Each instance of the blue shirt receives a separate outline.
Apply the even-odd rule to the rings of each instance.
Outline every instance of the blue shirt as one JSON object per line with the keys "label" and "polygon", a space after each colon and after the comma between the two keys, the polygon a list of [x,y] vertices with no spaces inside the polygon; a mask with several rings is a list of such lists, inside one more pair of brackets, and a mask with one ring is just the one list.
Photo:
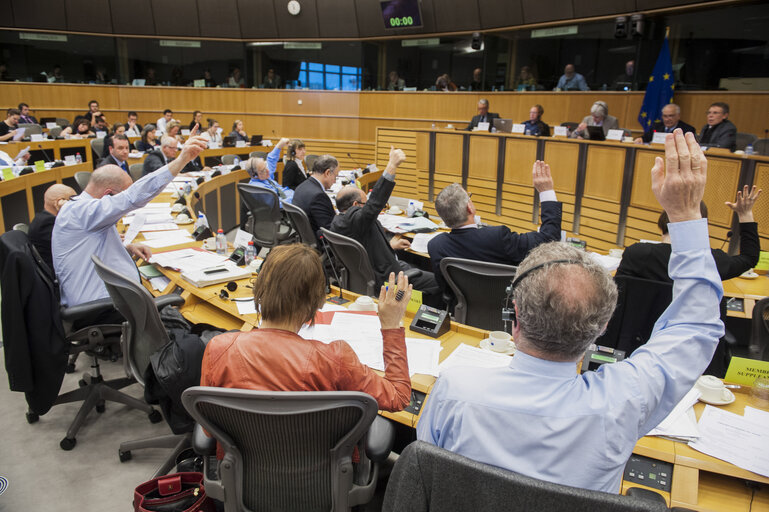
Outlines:
{"label": "blue shirt", "polygon": [[518,351],[508,367],[494,369],[459,367],[443,372],[431,392],[417,427],[418,438],[475,460],[554,483],[614,493],[619,492],[624,467],[637,441],[664,419],[706,368],[724,331],[720,320],[719,303],[723,293],[721,281],[710,250],[706,220],[669,224],[672,246],[669,273],[674,282],[673,301],[656,323],[650,340],[622,362],[602,365],[598,370],[577,375],[575,362],[555,362],[537,358]]}
{"label": "blue shirt", "polygon": [[263,180],[259,179],[256,177],[252,177],[248,184],[263,187],[274,191],[278,194],[281,203],[286,202],[291,203],[294,195],[294,190],[280,185],[274,180],[276,171],[277,164],[282,149],[276,146],[267,156],[265,160],[270,174],[270,178]]}
{"label": "blue shirt", "polygon": [[575,73],[571,78],[567,78],[565,74],[561,76],[557,84],[557,88],[563,91],[572,90],[576,90],[585,91],[589,90],[585,79],[580,73]]}
{"label": "blue shirt", "polygon": [[62,305],[71,306],[98,299],[108,297],[106,287],[95,272],[90,257],[94,253],[108,266],[122,275],[139,281],[139,275],[133,260],[125,248],[116,227],[117,222],[126,214],[147,204],[172,181],[173,177],[166,165],[156,171],[143,177],[124,191],[113,196],[107,196],[97,199],[84,192],[64,205],[56,218],[52,235],[52,252],[55,271],[60,283]]}

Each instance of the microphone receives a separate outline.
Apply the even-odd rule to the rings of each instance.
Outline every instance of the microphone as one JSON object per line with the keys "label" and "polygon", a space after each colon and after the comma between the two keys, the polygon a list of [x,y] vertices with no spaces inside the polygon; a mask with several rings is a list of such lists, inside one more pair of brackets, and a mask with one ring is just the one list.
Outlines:
{"label": "microphone", "polygon": [[353,158],[349,152],[346,153],[348,157],[349,158],[355,163],[359,166],[360,169],[367,169],[367,166],[362,166]]}
{"label": "microphone", "polygon": [[722,245],[719,250],[723,250],[724,245],[726,244],[733,235],[733,231],[729,230],[726,235],[726,237],[722,244]]}
{"label": "microphone", "polygon": [[[327,244],[325,243],[325,239],[323,235],[319,236],[321,246],[322,245],[328,261],[338,285],[339,289],[339,299],[343,298],[342,295],[342,285],[341,281],[337,272],[333,261],[329,253]],[[327,285],[330,290],[330,285],[327,281]]]}
{"label": "microphone", "polygon": [[42,144],[38,144],[37,147],[41,152],[46,162],[50,163],[52,162],[48,157],[45,150],[42,148]]}

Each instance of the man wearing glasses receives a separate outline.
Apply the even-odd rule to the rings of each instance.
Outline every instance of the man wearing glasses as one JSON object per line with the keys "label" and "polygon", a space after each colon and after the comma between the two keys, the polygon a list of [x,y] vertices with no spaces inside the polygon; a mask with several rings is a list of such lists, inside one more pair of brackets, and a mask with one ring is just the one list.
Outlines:
{"label": "man wearing glasses", "polygon": [[[179,149],[178,142],[175,138],[168,136],[163,136],[161,140],[161,145],[159,150],[155,150],[146,156],[143,166],[143,177],[166,165],[175,158]],[[200,159],[196,158],[188,163],[182,170],[182,173],[205,170],[201,168]]]}
{"label": "man wearing glasses", "polygon": [[736,127],[732,122],[728,120],[729,112],[729,104],[721,102],[712,103],[707,112],[707,123],[703,127],[700,133],[699,142],[701,146],[726,148],[732,151],[736,150],[736,135],[737,131]]}

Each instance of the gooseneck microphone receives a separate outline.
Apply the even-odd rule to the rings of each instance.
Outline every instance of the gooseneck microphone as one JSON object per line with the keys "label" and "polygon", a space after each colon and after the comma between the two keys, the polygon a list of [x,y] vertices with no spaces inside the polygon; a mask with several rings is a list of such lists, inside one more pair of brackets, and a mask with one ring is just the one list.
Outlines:
{"label": "gooseneck microphone", "polygon": [[719,250],[723,250],[724,245],[728,242],[733,235],[733,231],[729,230],[726,235],[726,237],[722,244],[722,245]]}

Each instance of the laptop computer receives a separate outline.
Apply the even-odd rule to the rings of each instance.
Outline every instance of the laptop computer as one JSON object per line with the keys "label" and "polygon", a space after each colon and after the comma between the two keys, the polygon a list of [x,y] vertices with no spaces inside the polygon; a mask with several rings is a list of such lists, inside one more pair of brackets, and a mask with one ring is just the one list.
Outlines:
{"label": "laptop computer", "polygon": [[252,135],[250,142],[251,147],[252,146],[256,146],[261,144],[262,140],[262,135]]}
{"label": "laptop computer", "polygon": [[506,133],[511,133],[512,131],[513,122],[512,119],[508,119],[495,118],[493,121],[493,125],[495,129],[499,132]]}
{"label": "laptop computer", "polygon": [[234,136],[227,136],[223,138],[222,147],[228,148],[229,147],[235,147],[236,141],[236,137]]}
{"label": "laptop computer", "polygon": [[587,128],[589,137],[587,137],[591,140],[600,141],[605,141],[605,135],[602,127],[594,126],[588,126]]}

